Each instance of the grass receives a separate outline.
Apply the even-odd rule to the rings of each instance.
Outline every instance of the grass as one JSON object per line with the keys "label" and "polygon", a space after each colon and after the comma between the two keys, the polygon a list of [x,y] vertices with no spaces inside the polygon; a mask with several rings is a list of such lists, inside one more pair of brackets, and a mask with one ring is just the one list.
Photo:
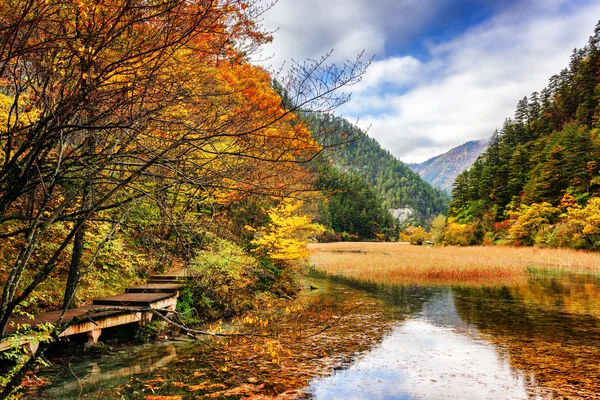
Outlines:
{"label": "grass", "polygon": [[310,262],[317,270],[332,276],[337,276],[375,283],[417,283],[440,284],[457,283],[474,284],[506,284],[525,279],[531,270],[546,269],[575,271],[586,270],[600,271],[600,254],[582,252],[565,249],[518,248],[510,247],[436,247],[412,246],[405,243],[348,243],[312,244],[308,246],[311,252]]}

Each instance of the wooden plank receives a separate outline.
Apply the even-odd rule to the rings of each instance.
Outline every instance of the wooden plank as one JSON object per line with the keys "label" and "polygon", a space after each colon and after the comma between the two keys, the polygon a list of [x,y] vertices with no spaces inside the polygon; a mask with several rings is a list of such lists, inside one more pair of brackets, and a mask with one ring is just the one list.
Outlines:
{"label": "wooden plank", "polygon": [[[180,279],[189,276],[185,270],[176,272],[157,276],[159,283],[150,283],[129,288],[126,293],[94,300],[92,305],[66,310],[63,315],[63,310],[54,311],[35,315],[32,319],[24,316],[11,318],[6,329],[6,335],[14,334],[18,327],[26,324],[34,328],[38,325],[48,323],[68,322],[77,317],[83,319],[73,325],[59,335],[67,336],[79,333],[100,332],[104,328],[136,322],[142,323],[151,318],[152,313],[139,311],[143,308],[163,309],[171,311],[175,310],[180,289],[184,286]],[[127,307],[127,309],[96,312],[93,310],[111,307]],[[0,352],[6,350],[7,346],[4,342],[0,344]],[[28,345],[25,338],[22,345]]]}
{"label": "wooden plank", "polygon": [[126,289],[126,293],[178,293],[185,285],[181,283],[149,283],[147,284],[130,287]]}
{"label": "wooden plank", "polygon": [[[93,310],[105,308],[105,306],[87,306],[75,309],[69,311],[69,318],[63,318],[63,322],[67,322],[76,317],[81,317],[86,316],[79,322],[75,323],[59,334],[60,337],[64,337],[82,333],[96,332],[101,333],[102,329],[132,323],[143,323],[151,319],[151,314],[147,312],[137,311],[139,307],[129,307],[128,309],[111,311],[105,311],[94,313]],[[47,322],[56,323],[58,320],[62,311],[56,311],[37,315],[34,320],[28,319],[27,323],[33,327],[38,324]],[[165,307],[170,307],[176,300],[172,298],[168,298],[161,301],[166,304],[160,304]],[[4,340],[0,345],[0,352],[5,351],[10,348]],[[12,326],[6,330],[9,335],[15,333],[17,326]],[[24,321],[20,318],[10,319],[18,325]],[[21,345],[27,345],[29,339],[25,338],[21,341]]]}
{"label": "wooden plank", "polygon": [[174,271],[168,272],[161,274],[156,274],[150,276],[152,277],[184,277],[182,278],[192,275],[191,271],[185,270],[177,270],[179,271]]}
{"label": "wooden plank", "polygon": [[162,274],[155,274],[150,276],[148,280],[153,280],[157,281],[164,280],[185,280],[185,279],[197,276],[198,274],[195,272],[187,270],[181,270],[179,271],[174,271]]}
{"label": "wooden plank", "polygon": [[151,277],[148,281],[148,284],[182,284],[183,281],[178,279],[169,279],[171,280],[166,279],[156,280],[152,278]]}
{"label": "wooden plank", "polygon": [[174,293],[125,293],[109,297],[93,300],[93,305],[116,306],[143,306],[150,307],[154,303],[160,302],[160,301],[174,297]]}
{"label": "wooden plank", "polygon": [[137,311],[137,312],[132,309],[123,313],[108,316],[98,317],[91,315],[90,319],[73,325],[68,328],[60,334],[61,337],[70,336],[72,335],[105,329],[106,328],[123,325],[131,323],[139,323],[144,321],[146,317],[146,312]]}
{"label": "wooden plank", "polygon": [[[6,329],[6,334],[10,335],[16,332],[17,325],[23,325],[27,324],[33,327],[46,323],[57,323],[62,314],[62,310],[54,311],[35,315],[33,320],[25,316],[15,317],[11,318]],[[75,317],[80,317],[95,309],[104,308],[96,306],[86,306],[67,310],[61,322],[67,322],[71,320]],[[126,310],[116,310],[114,311],[105,311],[96,313],[92,312],[90,314],[93,319],[97,319],[109,316],[118,315],[130,312]]]}

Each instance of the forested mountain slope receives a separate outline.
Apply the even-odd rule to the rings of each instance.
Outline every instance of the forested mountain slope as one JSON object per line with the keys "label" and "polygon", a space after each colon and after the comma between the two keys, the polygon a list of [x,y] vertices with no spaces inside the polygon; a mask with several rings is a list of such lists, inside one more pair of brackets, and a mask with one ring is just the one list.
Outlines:
{"label": "forested mountain slope", "polygon": [[364,178],[339,169],[326,162],[321,164],[318,170],[316,184],[317,188],[328,199],[318,205],[318,221],[329,230],[321,235],[320,240],[325,241],[352,240],[389,240],[397,237],[398,231],[397,224],[388,208],[386,208],[379,194]]}
{"label": "forested mountain slope", "polygon": [[362,177],[376,189],[386,207],[390,209],[398,209],[409,208],[415,211],[414,222],[422,223],[440,213],[446,213],[449,200],[448,196],[441,190],[433,188],[403,163],[393,156],[389,151],[382,149],[378,142],[357,128],[346,120],[323,114],[315,114],[313,124],[325,125],[339,132],[339,136],[348,137],[347,143],[343,146],[338,146],[327,148],[328,143],[321,141],[326,147],[325,156],[336,166],[340,169]]}
{"label": "forested mountain slope", "polygon": [[480,140],[476,141],[469,141],[452,149],[445,153],[429,159],[426,162],[406,164],[424,180],[433,186],[450,193],[455,180],[459,174],[470,167],[479,156],[487,147],[489,140]]}
{"label": "forested mountain slope", "polygon": [[479,157],[470,170],[459,175],[454,185],[450,215],[457,224],[474,224],[469,229],[476,233],[471,242],[503,238],[519,244],[569,245],[580,248],[598,247],[600,226],[596,208],[600,207],[600,72],[600,23],[586,46],[573,52],[569,66],[550,79],[548,86],[541,91],[519,101],[514,117],[506,120],[502,129],[494,134],[488,149]]}

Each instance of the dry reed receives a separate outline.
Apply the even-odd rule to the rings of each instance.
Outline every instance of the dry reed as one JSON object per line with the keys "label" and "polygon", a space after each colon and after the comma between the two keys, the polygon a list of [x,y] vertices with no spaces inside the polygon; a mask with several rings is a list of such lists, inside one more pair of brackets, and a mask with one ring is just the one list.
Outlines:
{"label": "dry reed", "polygon": [[505,284],[524,279],[531,269],[578,270],[600,270],[600,254],[581,252],[565,249],[518,248],[510,247],[435,247],[413,246],[403,243],[348,243],[313,244],[309,245],[311,253],[310,262],[318,270],[332,276],[338,276],[376,283],[412,283],[445,284],[452,283]]}

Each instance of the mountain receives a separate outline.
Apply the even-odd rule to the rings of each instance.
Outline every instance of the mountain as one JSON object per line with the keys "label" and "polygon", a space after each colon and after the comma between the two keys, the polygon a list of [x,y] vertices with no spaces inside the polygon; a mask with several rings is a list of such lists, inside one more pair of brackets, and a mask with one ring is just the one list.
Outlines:
{"label": "mountain", "polygon": [[422,163],[412,163],[406,165],[413,171],[417,173],[424,180],[433,186],[444,190],[448,193],[450,193],[455,180],[460,173],[469,168],[481,153],[486,149],[489,144],[489,140],[481,140],[477,141],[470,141],[454,148],[445,153],[432,158]]}
{"label": "mountain", "polygon": [[397,216],[409,217],[406,223],[423,224],[438,214],[446,214],[449,202],[449,196],[441,190],[433,187],[423,180],[407,166],[395,157],[388,151],[383,149],[378,142],[356,127],[345,119],[325,114],[314,115],[313,126],[329,131],[335,130],[339,136],[348,138],[345,145],[328,148],[326,141],[322,142],[325,148],[324,156],[339,170],[361,177],[375,189],[385,206]]}

